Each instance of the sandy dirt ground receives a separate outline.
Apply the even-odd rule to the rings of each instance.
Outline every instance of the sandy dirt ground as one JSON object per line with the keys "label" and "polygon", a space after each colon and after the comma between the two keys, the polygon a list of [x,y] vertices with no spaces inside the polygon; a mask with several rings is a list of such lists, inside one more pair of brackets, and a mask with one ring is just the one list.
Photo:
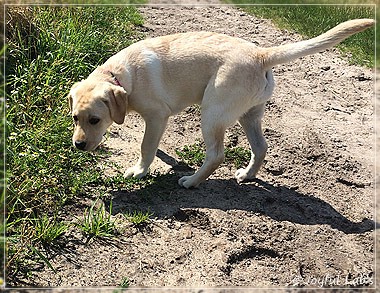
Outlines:
{"label": "sandy dirt ground", "polygon": [[[113,240],[93,240],[86,244],[85,237],[71,230],[65,235],[62,247],[50,253],[51,263],[58,272],[54,273],[48,268],[36,268],[33,284],[20,282],[20,286],[69,287],[96,287],[119,286],[123,278],[128,278],[131,288],[143,287],[192,288],[178,290],[178,292],[227,292],[227,289],[211,289],[238,287],[247,289],[238,292],[248,292],[250,288],[374,288],[375,278],[374,220],[375,158],[374,70],[351,65],[339,55],[335,48],[322,53],[302,58],[290,64],[278,66],[274,69],[276,88],[272,99],[267,105],[263,125],[269,148],[264,165],[254,182],[238,184],[234,178],[235,166],[225,163],[198,189],[186,190],[177,185],[178,178],[195,171],[179,162],[175,150],[201,140],[199,107],[190,107],[180,114],[171,118],[151,171],[159,172],[160,183],[131,191],[112,190],[104,201],[108,208],[111,198],[113,203],[112,216],[122,221],[121,213],[134,210],[152,211],[152,221],[141,229],[124,221],[120,234]],[[149,38],[179,32],[205,30],[219,32],[249,40],[259,46],[272,46],[301,40],[299,35],[276,28],[271,21],[250,16],[241,10],[227,6],[153,6],[139,8],[145,19],[144,31]],[[113,126],[109,138],[104,144],[113,154],[100,163],[107,175],[121,172],[136,161],[145,125],[138,115],[130,114],[123,126]],[[240,126],[236,123],[227,130],[225,146],[248,148],[248,143]],[[67,208],[69,217],[80,216],[93,199],[90,198]]]}

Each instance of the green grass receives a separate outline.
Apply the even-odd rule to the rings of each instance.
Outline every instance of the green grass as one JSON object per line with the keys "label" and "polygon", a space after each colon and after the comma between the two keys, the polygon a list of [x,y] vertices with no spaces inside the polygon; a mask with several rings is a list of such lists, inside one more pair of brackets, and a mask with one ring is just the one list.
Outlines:
{"label": "green grass", "polygon": [[[375,6],[362,6],[346,5],[342,6],[336,5],[286,5],[289,4],[312,4],[331,3],[331,1],[324,1],[308,0],[304,1],[290,0],[281,1],[271,0],[228,0],[227,2],[238,4],[246,3],[261,4],[266,4],[268,5],[242,6],[244,10],[259,17],[272,19],[277,26],[294,31],[308,38],[316,36],[326,31],[339,23],[350,19],[359,18],[375,18]],[[338,46],[343,54],[348,56],[351,63],[369,67],[374,67],[375,61],[375,29],[372,28],[348,38]],[[342,3],[347,4],[348,1],[334,1],[334,4]],[[374,3],[374,1],[357,1],[361,3]],[[380,54],[377,54],[377,65],[379,62]],[[377,40],[379,40],[379,29],[377,29]],[[355,3],[354,0],[348,3]],[[284,5],[274,5],[280,3]]]}
{"label": "green grass", "polygon": [[[0,288],[4,287],[5,275],[4,276],[5,268],[5,241],[6,243],[5,234],[5,222],[4,224],[5,216],[5,168],[5,133],[4,129],[5,125],[5,117],[4,113],[5,109],[4,88],[4,80],[3,69],[0,72],[0,134],[1,138],[0,139],[0,193],[0,256]],[[0,64],[3,65],[5,60],[3,58],[5,50],[5,46],[0,49],[1,60]]]}
{"label": "green grass", "polygon": [[141,226],[146,224],[150,222],[150,217],[154,214],[148,211],[147,212],[139,211],[134,211],[132,212],[128,212],[124,214],[124,217],[130,222],[136,226]]}
{"label": "green grass", "polygon": [[[96,165],[99,153],[89,153],[76,151],[72,146],[71,139],[73,128],[67,104],[67,94],[73,83],[84,78],[96,67],[116,52],[144,36],[136,30],[144,22],[135,7],[42,7],[8,7],[6,14],[11,21],[8,25],[8,41],[6,70],[7,80],[6,88],[7,110],[6,124],[7,138],[7,175],[8,179],[7,194],[7,270],[10,283],[20,274],[30,277],[34,264],[41,261],[49,266],[49,262],[40,249],[43,245],[53,245],[66,229],[66,223],[60,222],[62,206],[75,197],[83,196],[90,186],[101,183],[107,185],[102,179],[102,172]],[[100,223],[107,220],[102,210],[89,209],[85,215],[99,221],[99,232],[87,232],[102,235],[110,231]]]}
{"label": "green grass", "polygon": [[[142,21],[133,8],[116,9],[110,8],[58,8],[33,8],[30,13],[35,23],[35,35],[25,42],[18,30],[9,46],[7,96],[8,107],[7,111],[8,143],[8,167],[9,189],[8,200],[11,207],[11,215],[15,215],[27,207],[32,207],[35,212],[48,207],[57,207],[57,203],[62,204],[71,196],[79,193],[83,186],[98,179],[100,175],[89,167],[94,163],[96,156],[90,153],[72,151],[71,142],[72,128],[66,101],[66,95],[71,85],[76,81],[84,78],[99,64],[123,47],[128,46],[134,38],[132,24],[139,25]],[[130,21],[121,27],[120,23],[126,19]],[[125,36],[124,41],[120,41],[119,35]],[[87,18],[87,26],[82,25]]]}
{"label": "green grass", "polygon": [[89,240],[93,238],[99,238],[112,237],[116,235],[117,231],[115,223],[111,216],[112,210],[112,201],[107,214],[104,204],[102,202],[99,207],[98,201],[95,201],[90,208],[87,208],[84,213],[83,218],[79,219],[75,225],[87,236]]}
{"label": "green grass", "polygon": [[42,215],[44,216],[34,218],[32,224],[34,227],[35,232],[34,236],[34,240],[38,241],[44,245],[50,245],[66,232],[69,226],[65,223],[59,221],[58,222],[56,218],[52,218],[47,215]]}
{"label": "green grass", "polygon": [[203,163],[205,158],[205,148],[204,144],[200,142],[196,142],[195,144],[182,146],[182,149],[176,149],[175,151],[178,157],[185,163],[190,166],[194,167],[198,167],[202,166]]}
{"label": "green grass", "polygon": [[113,290],[112,293],[121,293],[126,291],[124,290],[130,287],[130,281],[128,277],[123,277],[119,286],[118,286],[119,288]]}
{"label": "green grass", "polygon": [[[204,144],[200,142],[196,142],[195,144],[189,145],[185,145],[181,150],[177,149],[176,153],[181,160],[188,165],[194,167],[199,167],[203,164],[205,157],[205,148]],[[240,168],[244,165],[247,165],[250,159],[250,155],[251,155],[250,151],[241,147],[235,147],[231,148],[227,146],[224,150],[225,159],[224,164],[232,165],[236,168]]]}
{"label": "green grass", "polygon": [[121,288],[128,288],[130,285],[130,281],[128,277],[124,277],[122,280],[121,284],[120,285]]}
{"label": "green grass", "polygon": [[233,164],[234,167],[238,169],[239,168],[243,167],[244,165],[248,165],[250,159],[251,153],[250,151],[244,148],[240,147],[235,147],[231,148],[227,147],[226,149],[225,147],[225,162],[228,164]]}

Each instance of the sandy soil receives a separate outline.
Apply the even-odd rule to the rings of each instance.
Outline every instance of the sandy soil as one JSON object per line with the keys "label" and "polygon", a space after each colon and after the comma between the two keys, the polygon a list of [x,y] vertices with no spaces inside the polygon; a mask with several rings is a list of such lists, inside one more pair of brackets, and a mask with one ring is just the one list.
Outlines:
{"label": "sandy soil", "polygon": [[[84,237],[72,231],[65,235],[62,247],[51,253],[51,262],[58,272],[44,268],[36,269],[33,286],[66,287],[93,287],[118,286],[124,277],[128,278],[131,287],[191,287],[190,292],[199,292],[198,288],[226,287],[265,288],[374,287],[374,165],[375,140],[374,117],[374,71],[364,68],[350,65],[338,55],[336,49],[300,59],[293,63],[276,67],[274,72],[277,85],[272,100],[268,103],[263,124],[269,148],[265,163],[255,182],[238,185],[233,176],[236,167],[225,163],[199,189],[187,190],[180,188],[176,183],[179,177],[194,171],[179,163],[175,150],[201,139],[199,110],[195,107],[188,108],[181,114],[171,118],[152,169],[160,172],[161,183],[132,191],[114,190],[105,202],[106,206],[113,199],[113,215],[124,227],[114,241],[94,240],[87,244]],[[146,21],[143,29],[152,37],[178,32],[205,30],[220,32],[249,40],[260,46],[268,46],[301,40],[300,36],[278,29],[268,20],[253,17],[240,10],[226,6],[218,7],[140,7]],[[112,127],[111,134],[105,145],[114,154],[101,163],[108,175],[122,170],[110,165],[110,161],[124,168],[132,165],[137,158],[144,127],[143,121],[136,115],[129,115],[124,125]],[[121,219],[121,213],[137,209],[154,213],[152,222],[139,230]],[[236,124],[228,129],[225,145],[249,147],[240,125]],[[69,207],[70,217],[79,216],[92,200],[83,200],[82,206],[74,205]]]}

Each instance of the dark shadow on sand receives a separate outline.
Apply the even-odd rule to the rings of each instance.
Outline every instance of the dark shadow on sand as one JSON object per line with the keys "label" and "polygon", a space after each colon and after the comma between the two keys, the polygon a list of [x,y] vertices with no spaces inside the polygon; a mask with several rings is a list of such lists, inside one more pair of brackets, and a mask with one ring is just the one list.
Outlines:
{"label": "dark shadow on sand", "polygon": [[[358,234],[374,230],[376,225],[374,221],[365,218],[360,222],[354,222],[348,219],[339,212],[329,203],[310,194],[304,194],[286,186],[275,186],[259,179],[247,184],[237,184],[234,179],[224,180],[210,180],[200,185],[199,189],[186,190],[177,185],[177,181],[182,174],[176,170],[177,162],[171,157],[160,151],[158,156],[173,166],[174,174],[157,175],[156,181],[162,183],[150,185],[140,190],[130,192],[121,190],[113,192],[112,201],[114,214],[122,212],[137,210],[150,210],[158,218],[167,218],[172,216],[181,208],[205,208],[226,210],[242,210],[265,215],[277,221],[287,221],[303,225],[328,225],[333,228],[348,234]],[[106,201],[107,210],[110,202]]]}

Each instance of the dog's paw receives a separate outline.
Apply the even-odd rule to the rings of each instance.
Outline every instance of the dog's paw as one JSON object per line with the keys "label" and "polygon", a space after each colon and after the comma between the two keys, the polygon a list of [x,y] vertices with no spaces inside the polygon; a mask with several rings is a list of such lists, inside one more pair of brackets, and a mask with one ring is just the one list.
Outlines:
{"label": "dog's paw", "polygon": [[192,188],[194,188],[198,186],[199,184],[197,181],[196,183],[193,176],[184,176],[180,178],[178,182],[179,185],[187,189]]}
{"label": "dog's paw", "polygon": [[245,181],[250,180],[255,178],[255,176],[249,176],[248,171],[246,169],[242,168],[240,169],[238,169],[235,173],[235,177],[238,183],[244,182]]}
{"label": "dog's paw", "polygon": [[148,170],[146,170],[143,168],[139,166],[136,166],[129,168],[125,171],[124,176],[125,178],[129,178],[133,177],[139,179],[145,176],[148,172]]}

